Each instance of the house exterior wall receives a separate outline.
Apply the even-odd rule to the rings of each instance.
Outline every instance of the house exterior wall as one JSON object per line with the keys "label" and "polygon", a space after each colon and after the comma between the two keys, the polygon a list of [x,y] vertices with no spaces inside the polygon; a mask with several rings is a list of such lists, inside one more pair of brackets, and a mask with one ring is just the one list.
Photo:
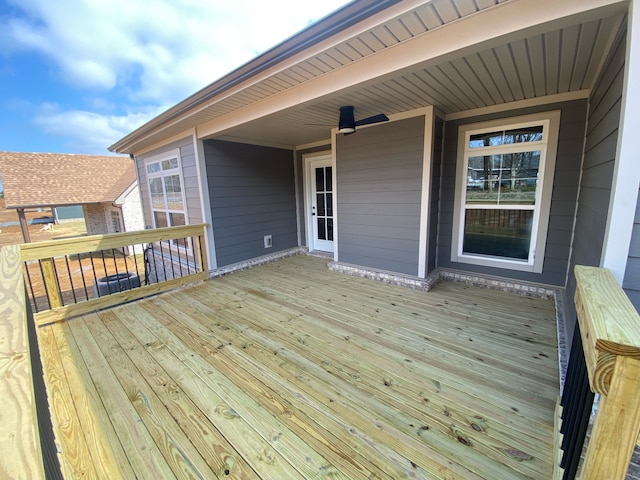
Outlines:
{"label": "house exterior wall", "polygon": [[427,274],[434,270],[437,266],[437,257],[440,205],[441,178],[443,155],[444,129],[444,120],[440,118],[436,117],[434,122],[433,155],[431,173],[430,207],[429,224],[428,253],[426,269]]}
{"label": "house exterior wall", "polygon": [[83,212],[85,220],[87,232],[88,235],[97,235],[109,233],[109,228],[106,220],[104,204],[87,204],[83,206]]}
{"label": "house exterior wall", "polygon": [[638,311],[640,311],[640,192],[639,194],[635,217],[632,236],[623,287],[628,296]]}
{"label": "house exterior wall", "polygon": [[[495,114],[447,122],[445,129],[445,141],[442,177],[442,189],[440,215],[440,227],[438,247],[438,266],[503,277],[564,287],[566,282],[572,236],[572,229],[576,206],[584,140],[587,105],[587,100],[575,100],[570,102],[542,105],[530,108],[508,111]],[[513,270],[508,270],[469,264],[461,264],[451,261],[452,235],[454,211],[458,131],[460,125],[554,110],[561,110],[558,145],[544,262],[542,274]]]}
{"label": "house exterior wall", "polygon": [[[221,267],[297,246],[297,231],[294,165],[294,156],[291,150],[213,140],[206,140],[204,144],[205,161],[215,239],[217,266]],[[272,235],[272,247],[265,248],[264,235]]]}
{"label": "house exterior wall", "polygon": [[136,157],[136,164],[138,179],[138,185],[140,189],[140,196],[144,217],[144,228],[153,228],[154,225],[151,212],[148,182],[145,167],[145,160],[168,151],[178,148],[180,152],[183,185],[186,201],[186,215],[188,224],[194,224],[203,223],[203,213],[201,208],[198,181],[195,152],[192,137],[187,137],[183,139],[169,144],[160,148],[143,154]]}
{"label": "house exterior wall", "polygon": [[425,122],[423,116],[361,129],[356,135],[338,136],[336,147],[338,243],[338,261],[412,275],[418,275],[420,216]]}
{"label": "house exterior wall", "polygon": [[129,191],[124,200],[124,202],[121,206],[125,231],[130,232],[132,231],[143,230],[145,225],[143,215],[141,204],[140,190],[136,181],[136,185]]}

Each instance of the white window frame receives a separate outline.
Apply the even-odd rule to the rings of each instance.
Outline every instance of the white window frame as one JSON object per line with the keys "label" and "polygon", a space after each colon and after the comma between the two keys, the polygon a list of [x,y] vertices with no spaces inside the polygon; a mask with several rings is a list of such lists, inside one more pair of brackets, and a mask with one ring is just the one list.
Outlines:
{"label": "white window frame", "polygon": [[[458,152],[451,255],[451,261],[482,266],[541,273],[543,268],[555,169],[560,119],[560,110],[464,125],[460,125],[458,133]],[[540,161],[534,208],[527,206],[522,209],[533,210],[533,220],[529,258],[525,260],[486,255],[462,253],[465,221],[468,158],[472,156],[481,156],[502,153],[511,153],[523,149],[528,150],[534,149],[540,151]],[[543,135],[541,141],[496,146],[469,148],[470,137],[480,133],[521,128],[533,125],[543,125]],[[488,209],[501,209],[507,208],[499,205],[473,205],[477,208]],[[509,209],[518,209],[518,205],[509,205]]]}
{"label": "white window frame", "polygon": [[[159,228],[156,223],[154,212],[159,211],[163,211],[167,217],[167,223],[170,223],[170,214],[173,213],[183,214],[185,219],[185,225],[189,225],[189,218],[187,214],[187,207],[185,190],[185,186],[182,169],[182,160],[180,154],[180,150],[177,148],[145,159],[144,164],[147,190],[149,202],[150,213],[154,228]],[[162,182],[163,188],[163,195],[165,203],[165,209],[161,210],[154,208],[150,181],[154,178],[163,178],[170,175],[174,175],[178,173],[180,184],[183,210],[169,209],[166,194],[164,181]],[[170,170],[162,170],[162,161],[177,159],[177,167]],[[180,250],[190,252],[191,248],[190,242],[187,242],[187,248],[178,245],[172,240],[169,245],[173,248],[178,247]],[[160,163],[160,172],[149,173],[148,166],[155,163]]]}

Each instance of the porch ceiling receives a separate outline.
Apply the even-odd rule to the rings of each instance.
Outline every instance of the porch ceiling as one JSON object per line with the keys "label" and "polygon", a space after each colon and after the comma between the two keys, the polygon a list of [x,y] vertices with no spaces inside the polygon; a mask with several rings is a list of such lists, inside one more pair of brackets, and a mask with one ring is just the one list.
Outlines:
{"label": "porch ceiling", "polygon": [[[355,105],[357,119],[382,112],[389,116],[431,105],[448,114],[539,97],[591,89],[628,6],[627,2],[612,0],[588,0],[559,2],[555,0],[410,0],[393,5],[329,37],[310,42],[309,47],[288,57],[236,84],[234,75],[240,75],[242,69],[207,87],[116,144],[116,151],[139,151],[195,128],[199,137],[224,139],[293,147],[329,139],[341,105]],[[334,27],[367,2],[354,2],[327,19],[327,25],[319,24],[319,29]],[[314,32],[312,27],[290,41],[302,42]],[[274,54],[285,54],[289,45],[285,42],[273,50]],[[255,68],[262,67],[258,56]]]}
{"label": "porch ceiling", "polygon": [[[252,141],[293,146],[306,144],[330,138],[330,127],[336,127],[339,107],[343,105],[355,105],[357,119],[383,112],[392,115],[432,105],[445,114],[449,114],[539,97],[591,89],[609,46],[620,25],[620,15],[580,23],[540,34],[521,37],[498,45],[482,49],[444,61],[426,61],[408,70],[333,93],[304,104],[235,128],[221,138],[238,141]],[[205,109],[203,119],[211,112]]]}
{"label": "porch ceiling", "polygon": [[214,279],[203,284],[37,329],[38,337],[64,478],[317,478],[382,478],[547,479],[551,477],[554,410],[558,389],[554,302],[442,282],[429,294],[329,272],[323,259],[299,256]]}

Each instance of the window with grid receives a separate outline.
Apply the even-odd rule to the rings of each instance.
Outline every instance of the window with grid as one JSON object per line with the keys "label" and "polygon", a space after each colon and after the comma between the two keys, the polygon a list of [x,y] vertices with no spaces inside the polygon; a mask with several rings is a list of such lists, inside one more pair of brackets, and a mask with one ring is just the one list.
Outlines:
{"label": "window with grid", "polygon": [[[186,225],[185,201],[180,170],[180,158],[177,150],[171,154],[161,159],[146,162],[146,170],[148,182],[152,214],[155,228]],[[184,241],[172,241],[172,243],[185,247]]]}
{"label": "window with grid", "polygon": [[483,124],[464,125],[460,129],[454,236],[452,250],[453,261],[537,272],[541,271],[547,231],[559,121],[559,112],[551,112],[541,115],[521,117]]}

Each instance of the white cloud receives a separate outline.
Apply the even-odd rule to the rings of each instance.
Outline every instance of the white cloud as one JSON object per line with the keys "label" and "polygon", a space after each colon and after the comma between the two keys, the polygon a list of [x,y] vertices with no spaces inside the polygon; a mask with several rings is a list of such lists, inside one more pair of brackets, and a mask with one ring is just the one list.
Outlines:
{"label": "white cloud", "polygon": [[42,105],[34,120],[34,124],[49,134],[68,139],[66,144],[68,153],[107,154],[107,147],[126,135],[145,122],[159,114],[166,107],[157,107],[135,112],[127,113],[123,115],[106,115],[84,110],[63,110],[55,102]]}
{"label": "white cloud", "polygon": [[26,15],[1,22],[0,27],[4,31],[0,39],[10,41],[14,49],[21,48],[42,53],[53,62],[65,82],[75,87],[107,90],[128,86],[132,100],[174,103],[211,82],[279,42],[342,4],[346,0],[274,0],[259,3],[254,0],[214,1],[188,0],[83,0],[21,0],[15,4]]}
{"label": "white cloud", "polygon": [[[46,134],[65,138],[70,152],[105,153],[107,147],[172,105],[217,79],[344,4],[348,0],[272,0],[268,2],[244,0],[6,0],[19,15],[0,17],[0,51],[10,58],[25,53],[36,53],[45,58],[57,79],[72,89],[74,99],[54,98],[40,108],[32,122]],[[48,90],[46,85],[41,85],[40,92]],[[51,73],[41,72],[43,80]]]}

